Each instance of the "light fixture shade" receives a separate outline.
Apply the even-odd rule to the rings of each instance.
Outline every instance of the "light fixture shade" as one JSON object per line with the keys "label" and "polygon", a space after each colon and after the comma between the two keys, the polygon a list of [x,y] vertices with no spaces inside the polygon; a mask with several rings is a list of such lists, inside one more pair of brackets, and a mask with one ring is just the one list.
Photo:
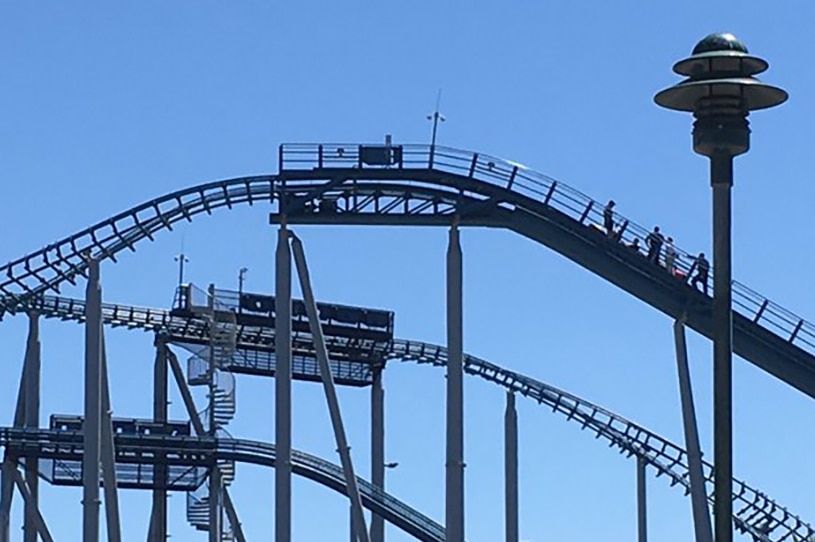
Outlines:
{"label": "light fixture shade", "polygon": [[742,77],[707,80],[686,80],[672,87],[660,91],[654,98],[657,104],[666,108],[679,111],[693,112],[700,99],[718,97],[739,99],[745,112],[769,108],[785,102],[788,98],[787,92],[780,88],[769,85],[750,77]]}

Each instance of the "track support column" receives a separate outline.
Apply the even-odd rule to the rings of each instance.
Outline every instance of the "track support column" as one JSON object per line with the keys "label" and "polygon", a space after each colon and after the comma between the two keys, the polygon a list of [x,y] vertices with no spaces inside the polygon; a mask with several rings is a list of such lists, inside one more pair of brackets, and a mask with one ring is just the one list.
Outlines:
{"label": "track support column", "polygon": [[210,474],[209,503],[209,542],[221,542],[223,530],[222,513],[222,496],[220,471],[217,465],[213,465]]}
{"label": "track support column", "polygon": [[463,405],[463,306],[462,251],[460,243],[459,228],[457,219],[450,228],[447,255],[447,344],[448,352],[447,375],[446,450],[446,532],[448,542],[464,542],[464,508]]}
{"label": "track support column", "polygon": [[505,518],[506,542],[519,542],[518,492],[518,445],[517,412],[515,406],[515,394],[508,390],[505,415]]}
{"label": "track support column", "polygon": [[[165,341],[161,338],[157,337],[155,342],[156,350],[154,369],[154,421],[161,423],[166,423],[168,419],[168,374]],[[152,530],[150,536],[150,542],[165,542],[167,538],[167,493],[166,489],[167,477],[167,466],[160,463],[154,467],[157,484],[157,488],[153,490],[152,519]],[[159,454],[158,458],[160,462],[164,459],[164,454]]]}
{"label": "track support column", "polygon": [[638,534],[638,542],[647,542],[647,512],[646,489],[646,462],[642,459],[637,457],[637,512]]}
{"label": "track support column", "polygon": [[[0,473],[0,542],[10,542],[10,515],[13,498],[13,491],[17,474],[17,458],[6,449]],[[20,379],[13,422],[14,428],[23,428],[25,421],[25,402],[27,371],[26,362],[29,358],[26,353]]]}
{"label": "track support column", "polygon": [[112,421],[112,409],[110,397],[104,337],[103,333],[102,338],[102,406],[101,435],[101,461],[103,478],[104,496],[108,542],[121,542],[121,532],[117,483],[115,465],[115,445]]}
{"label": "track support column", "polygon": [[85,388],[83,435],[83,542],[99,542],[100,473],[101,409],[102,336],[101,293],[99,262],[95,259],[89,257],[85,315],[86,319]]}
{"label": "track support column", "polygon": [[[29,330],[26,349],[24,370],[25,374],[24,423],[25,428],[38,428],[40,412],[40,390],[41,350],[39,334],[39,316],[34,312],[29,312]],[[39,462],[36,458],[28,457],[25,461],[25,481],[30,493],[30,499],[25,502],[24,542],[37,542],[38,534],[34,511],[30,508],[38,509],[39,503],[38,479],[39,471]]]}
{"label": "track support column", "polygon": [[[382,379],[384,367],[374,368],[371,392],[371,480],[374,487],[384,492],[385,484],[385,464],[384,441],[385,426],[384,413],[384,391]],[[372,512],[371,519],[371,542],[384,542],[384,518]]]}
{"label": "track support column", "polygon": [[352,511],[354,528],[359,542],[369,542],[369,538],[356,477],[342,418],[324,338],[321,327],[316,303],[311,285],[305,254],[301,242],[296,236],[292,235],[292,248],[303,295],[311,333],[314,341],[315,353],[319,363],[321,377],[334,432],[338,451],[340,456]]}
{"label": "track support column", "polygon": [[688,362],[685,332],[685,327],[682,321],[676,320],[673,326],[683,424],[685,443],[688,456],[691,501],[695,535],[696,542],[712,542],[712,526],[708,508],[704,474],[703,473],[701,448],[699,442],[697,423]]}
{"label": "track support column", "polygon": [[275,385],[275,435],[277,456],[275,474],[275,542],[291,542],[291,399],[292,377],[291,360],[292,352],[291,335],[292,331],[291,312],[291,254],[289,242],[289,234],[284,221],[279,228],[276,255],[275,337],[275,354],[276,358]]}

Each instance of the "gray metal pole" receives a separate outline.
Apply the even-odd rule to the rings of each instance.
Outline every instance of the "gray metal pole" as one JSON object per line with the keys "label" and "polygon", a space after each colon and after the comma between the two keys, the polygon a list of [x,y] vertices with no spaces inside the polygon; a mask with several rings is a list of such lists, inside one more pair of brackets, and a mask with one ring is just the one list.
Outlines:
{"label": "gray metal pole", "polygon": [[7,456],[0,467],[0,473],[2,476],[2,482],[0,492],[0,542],[10,542],[10,514],[13,495],[14,479],[13,470],[17,469],[10,456]]}
{"label": "gray metal pole", "polygon": [[[14,472],[17,468],[17,459],[6,449],[0,473],[0,542],[10,542],[10,515],[13,498],[13,490],[15,482],[15,476]],[[21,373],[13,422],[14,428],[22,428],[25,422],[25,396],[27,371],[26,367],[27,355],[24,359],[23,369]]]}
{"label": "gray metal pole", "polygon": [[637,457],[637,509],[638,531],[638,542],[647,542],[647,514],[646,491],[646,462],[642,459]]}
{"label": "gray metal pole", "polygon": [[86,322],[85,387],[83,436],[83,542],[99,542],[100,473],[101,407],[101,360],[102,344],[101,290],[99,272],[99,262],[91,258],[88,263],[88,277],[85,314]]}
{"label": "gray metal pole", "polygon": [[518,442],[517,413],[515,405],[515,394],[508,390],[505,415],[505,516],[506,542],[519,542],[519,528],[518,495],[519,488],[518,479]]}
{"label": "gray metal pole", "polygon": [[358,542],[358,538],[356,533],[354,517],[354,510],[353,505],[349,505],[349,538],[350,542]]}
{"label": "gray metal pole", "polygon": [[714,154],[711,158],[711,179],[713,194],[713,242],[714,285],[713,312],[714,359],[714,464],[715,468],[714,489],[715,542],[733,542],[732,512],[732,333],[731,246],[731,197],[733,157],[728,154]]}
{"label": "gray metal pole", "polygon": [[706,488],[702,464],[702,457],[698,433],[692,389],[689,371],[684,323],[677,320],[673,326],[683,423],[685,442],[688,458],[690,481],[690,490],[696,542],[712,542],[712,533],[711,522],[708,509]]}
{"label": "gray metal pole", "polygon": [[227,487],[224,487],[222,494],[225,512],[232,528],[233,533],[237,542],[246,542],[246,538],[244,533],[233,503]]}
{"label": "gray metal pole", "polygon": [[275,337],[275,435],[277,456],[275,474],[275,542],[291,542],[291,399],[292,377],[291,361],[292,353],[291,335],[292,331],[291,312],[291,256],[288,231],[283,223],[279,229],[276,253]]}
{"label": "gray metal pole", "polygon": [[454,223],[450,228],[447,255],[447,343],[448,353],[447,376],[446,447],[446,515],[445,519],[448,542],[464,542],[464,480],[463,435],[463,375],[462,258],[458,224]]}
{"label": "gray metal pole", "polygon": [[25,502],[25,510],[26,514],[30,514],[36,530],[44,542],[53,542],[53,538],[50,533],[44,520],[37,506],[34,506],[33,500],[33,496],[21,473],[16,468],[13,470],[14,480]]}
{"label": "gray metal pole", "polygon": [[[382,379],[383,368],[378,368],[374,370],[371,392],[371,480],[374,487],[384,492],[385,484],[385,465],[384,442],[385,423],[384,416],[384,391]],[[384,542],[384,518],[372,512],[371,521],[371,542]]]}
{"label": "gray metal pole", "polygon": [[[39,334],[39,316],[34,312],[29,312],[29,330],[25,358],[25,373],[24,426],[28,428],[38,428],[40,411],[40,392],[41,352]],[[25,458],[25,480],[29,490],[31,498],[25,504],[24,542],[37,542],[38,535],[35,523],[35,515],[28,508],[33,507],[38,509],[39,503],[38,492],[39,470],[39,461],[34,457]]]}
{"label": "gray metal pole", "polygon": [[101,460],[104,485],[103,483],[105,501],[106,523],[108,538],[108,542],[121,542],[121,531],[115,462],[115,447],[112,420],[112,410],[110,398],[106,356],[103,331],[102,340],[102,411],[101,434]]}
{"label": "gray metal pole", "polygon": [[[160,462],[155,467],[156,488],[153,490],[151,542],[164,542],[167,538],[167,492],[166,488],[167,478],[167,467],[162,463],[165,454],[159,454],[157,458]],[[168,419],[168,374],[166,354],[166,346],[163,339],[156,338],[156,353],[154,367],[154,403],[153,408],[155,422],[166,423]]]}
{"label": "gray metal pole", "polygon": [[303,295],[311,333],[314,341],[315,353],[319,363],[320,371],[338,450],[340,457],[352,510],[357,537],[360,542],[368,542],[369,538],[350,451],[342,420],[339,402],[337,397],[326,346],[320,323],[315,299],[313,293],[304,251],[301,242],[296,236],[292,235],[292,248]]}
{"label": "gray metal pole", "polygon": [[221,542],[222,534],[223,530],[222,526],[221,499],[221,478],[219,469],[215,465],[210,472],[209,505],[209,542]]}

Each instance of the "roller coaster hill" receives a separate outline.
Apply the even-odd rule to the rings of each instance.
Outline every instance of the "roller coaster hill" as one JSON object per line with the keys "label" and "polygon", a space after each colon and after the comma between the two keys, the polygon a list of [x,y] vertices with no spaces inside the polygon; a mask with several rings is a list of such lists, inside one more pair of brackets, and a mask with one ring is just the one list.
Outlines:
{"label": "roller coaster hill", "polygon": [[[711,334],[711,297],[689,286],[693,257],[679,249],[681,277],[669,273],[626,247],[634,239],[644,240],[649,231],[617,214],[618,239],[593,226],[602,222],[602,205],[556,180],[495,157],[437,146],[407,145],[300,144],[280,146],[278,174],[216,181],[164,195],[0,267],[0,314],[28,316],[29,330],[17,404],[10,427],[0,428],[0,444],[4,449],[0,503],[0,542],[9,542],[11,501],[19,493],[25,502],[24,539],[53,540],[38,499],[38,482],[83,487],[83,524],[87,540],[98,541],[100,502],[104,502],[109,541],[121,540],[117,489],[150,490],[153,498],[147,540],[167,539],[168,491],[186,494],[186,520],[215,542],[246,539],[230,491],[239,462],[276,468],[276,527],[289,520],[291,494],[286,482],[291,474],[306,477],[349,497],[352,511],[352,539],[383,542],[385,521],[422,541],[463,540],[463,449],[447,448],[447,523],[443,526],[385,491],[383,372],[389,364],[405,361],[447,368],[448,440],[461,430],[461,376],[469,373],[507,390],[505,456],[507,540],[518,541],[517,397],[530,399],[575,422],[638,464],[638,528],[645,527],[645,476],[648,470],[684,491],[691,499],[697,540],[708,536],[713,469],[701,456],[692,408],[683,447],[580,397],[464,352],[461,343],[461,253],[459,227],[505,228],[548,247],[674,319],[677,345],[684,345],[685,325],[709,338]],[[447,258],[448,346],[397,338],[393,311],[314,301],[303,245],[290,228],[299,224],[433,226],[451,228]],[[275,295],[181,284],[170,310],[102,302],[99,265],[181,221],[192,221],[197,215],[259,202],[271,202],[270,224],[279,225]],[[734,349],[741,357],[812,398],[815,394],[815,327],[739,283],[734,283]],[[51,415],[47,427],[39,426],[40,317],[82,324],[86,331],[85,413]],[[152,332],[154,339],[154,416],[149,419],[111,417],[103,325]],[[290,383],[292,379],[323,384],[342,466],[290,448]],[[758,541],[802,540],[815,534],[810,524],[761,491],[735,479],[733,498],[736,530]],[[276,378],[276,444],[233,438],[227,429],[236,412],[236,374]],[[371,388],[371,481],[354,472],[334,385]],[[167,388],[174,381],[184,402],[185,420],[170,421]],[[85,299],[62,296],[59,287],[86,282]],[[304,298],[291,300],[291,252]],[[206,408],[196,406],[191,387],[207,389]],[[363,506],[371,512],[370,532],[361,511]],[[181,350],[187,354],[186,368],[178,358]]]}

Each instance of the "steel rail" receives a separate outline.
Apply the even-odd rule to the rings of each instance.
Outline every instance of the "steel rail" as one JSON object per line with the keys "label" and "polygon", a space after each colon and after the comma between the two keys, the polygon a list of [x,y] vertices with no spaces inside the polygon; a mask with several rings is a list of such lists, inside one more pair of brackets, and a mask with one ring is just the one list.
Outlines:
{"label": "steel rail", "polygon": [[[472,355],[464,355],[465,371],[546,405],[570,420],[578,422],[583,429],[590,429],[622,452],[636,456],[654,467],[658,476],[665,475],[672,485],[681,485],[689,493],[689,474],[686,451],[681,447],[625,418],[581,398],[532,378],[504,368]],[[737,529],[758,536],[766,536],[762,540],[780,542],[794,536],[804,539],[815,534],[811,526],[760,491],[735,478],[733,498],[738,507],[734,520]],[[151,331],[163,332],[158,322],[184,320],[173,325],[195,336],[202,334],[203,320],[170,316],[169,311],[107,304],[102,312],[106,323]],[[395,339],[385,357],[394,361],[406,361],[442,367],[447,363],[447,349],[441,346],[423,342]],[[82,321],[84,302],[53,296],[45,296],[37,306],[43,317],[55,317],[73,321]],[[247,326],[238,331],[237,344],[239,348],[245,345],[274,349],[274,334],[271,328],[252,328]],[[704,462],[704,473],[707,484],[712,483],[712,465]],[[768,519],[769,537],[758,531]],[[708,488],[709,499],[712,503],[712,488]],[[239,357],[233,362],[242,363]]]}
{"label": "steel rail", "polygon": [[[157,455],[162,455],[170,465],[211,466],[217,461],[225,460],[271,467],[275,467],[276,449],[274,444],[240,439],[219,439],[207,437],[159,435],[137,435],[117,434],[115,438],[118,463],[152,463]],[[42,459],[82,462],[82,432],[39,429],[0,428],[0,445],[13,449],[17,457],[36,456]],[[444,528],[420,512],[361,478],[357,477],[357,481],[364,506],[384,518],[407,533],[425,542],[441,542],[445,540]],[[292,450],[292,469],[294,473],[312,480],[343,494],[348,490],[341,467],[305,452]]]}
{"label": "steel rail", "polygon": [[[358,144],[296,144],[280,146],[280,174],[246,177],[212,182],[169,193],[125,211],[0,267],[0,294],[5,294],[5,300],[22,299],[51,290],[58,293],[61,285],[87,273],[86,253],[90,252],[100,260],[113,259],[124,250],[134,251],[137,243],[173,226],[178,220],[192,221],[194,216],[221,208],[264,201],[274,204],[284,191],[289,199],[321,197],[332,187],[340,186],[345,178],[363,173],[380,172],[396,182],[397,189],[402,195],[436,191],[436,195],[425,200],[431,204],[437,201],[455,205],[468,198],[481,203],[493,198],[497,202],[534,209],[543,204],[562,213],[582,226],[602,223],[602,204],[575,189],[520,164],[484,154],[437,146],[415,145],[400,146],[405,151],[398,168],[362,168]],[[734,306],[748,319],[810,354],[815,354],[815,326],[735,280],[733,286]],[[615,222],[626,225],[621,241],[645,237],[649,230],[616,213]],[[690,273],[692,253],[678,249],[678,267]],[[345,149],[337,156],[337,149]]]}

